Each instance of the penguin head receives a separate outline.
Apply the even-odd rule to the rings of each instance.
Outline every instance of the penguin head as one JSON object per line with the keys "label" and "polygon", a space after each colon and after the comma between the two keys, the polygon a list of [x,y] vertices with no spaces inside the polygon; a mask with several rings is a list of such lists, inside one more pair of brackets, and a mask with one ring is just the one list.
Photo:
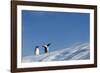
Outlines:
{"label": "penguin head", "polygon": [[51,43],[46,44],[48,45],[44,45],[41,47],[47,47],[51,45]]}
{"label": "penguin head", "polygon": [[34,47],[37,48],[39,48],[39,46]]}
{"label": "penguin head", "polygon": [[51,44],[52,43],[48,43],[47,46],[50,46]]}

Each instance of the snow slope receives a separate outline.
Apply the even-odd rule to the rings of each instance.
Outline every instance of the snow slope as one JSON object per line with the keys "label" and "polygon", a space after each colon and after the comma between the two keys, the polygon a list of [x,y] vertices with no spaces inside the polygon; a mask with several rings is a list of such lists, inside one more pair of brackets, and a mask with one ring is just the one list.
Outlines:
{"label": "snow slope", "polygon": [[22,59],[22,62],[42,62],[46,61],[44,62],[49,61],[58,61],[71,60],[83,60],[91,58],[90,57],[90,50],[89,43],[84,43],[82,44],[78,44],[69,48],[67,48],[59,50],[54,51],[49,53],[43,54],[36,56],[27,56]]}

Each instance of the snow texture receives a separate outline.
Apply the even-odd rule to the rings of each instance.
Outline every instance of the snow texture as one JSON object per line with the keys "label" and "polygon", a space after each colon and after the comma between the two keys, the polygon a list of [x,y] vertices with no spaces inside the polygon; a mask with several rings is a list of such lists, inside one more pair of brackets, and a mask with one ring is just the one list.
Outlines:
{"label": "snow texture", "polygon": [[62,49],[47,53],[35,56],[36,55],[28,56],[23,57],[22,62],[42,62],[55,61],[60,61],[73,60],[85,60],[90,59],[90,48],[89,43],[84,43],[82,44],[83,43],[79,44],[73,46],[69,48]]}

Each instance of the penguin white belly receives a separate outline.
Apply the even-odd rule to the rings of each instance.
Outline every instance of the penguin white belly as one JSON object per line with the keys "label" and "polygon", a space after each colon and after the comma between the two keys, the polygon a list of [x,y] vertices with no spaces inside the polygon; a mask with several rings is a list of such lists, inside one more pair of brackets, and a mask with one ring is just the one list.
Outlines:
{"label": "penguin white belly", "polygon": [[39,52],[39,48],[37,48],[35,53],[37,54],[35,55],[39,55],[40,51]]}

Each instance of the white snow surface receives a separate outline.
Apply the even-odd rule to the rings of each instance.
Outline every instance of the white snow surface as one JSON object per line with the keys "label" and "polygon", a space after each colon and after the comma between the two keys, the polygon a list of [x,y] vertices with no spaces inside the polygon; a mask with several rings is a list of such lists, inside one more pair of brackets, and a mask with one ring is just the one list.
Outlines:
{"label": "white snow surface", "polygon": [[40,62],[53,61],[60,61],[73,60],[85,60],[90,59],[90,48],[89,43],[85,43],[81,44],[78,44],[73,46],[69,48],[62,49],[47,53],[35,56],[36,55],[26,56],[22,58],[22,62]]}

